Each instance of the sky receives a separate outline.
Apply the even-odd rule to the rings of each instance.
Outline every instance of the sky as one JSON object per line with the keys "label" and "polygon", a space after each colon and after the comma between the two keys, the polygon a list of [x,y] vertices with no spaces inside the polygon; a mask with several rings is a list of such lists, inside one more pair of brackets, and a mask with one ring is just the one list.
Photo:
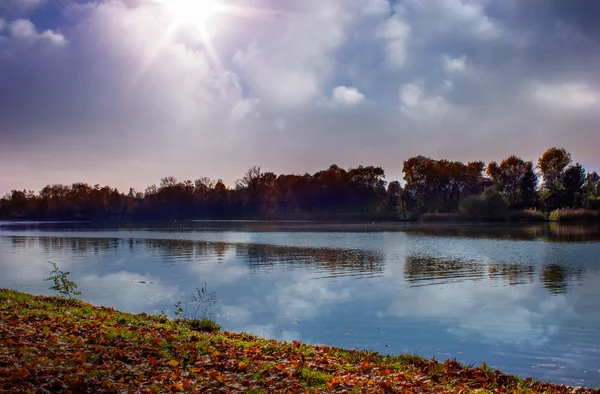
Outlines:
{"label": "sky", "polygon": [[[40,190],[45,184],[82,182],[113,185],[125,191],[131,186],[142,190],[170,174],[181,180],[206,176],[232,185],[253,164],[277,173],[312,173],[335,164],[345,168],[366,165],[383,166],[388,180],[402,179],[402,161],[417,155],[456,160],[500,160],[514,154],[535,161],[548,147],[564,147],[589,170],[600,170],[600,2],[594,0],[302,0],[186,0],[0,0],[0,195],[15,189]],[[212,6],[211,15],[201,9]]]}

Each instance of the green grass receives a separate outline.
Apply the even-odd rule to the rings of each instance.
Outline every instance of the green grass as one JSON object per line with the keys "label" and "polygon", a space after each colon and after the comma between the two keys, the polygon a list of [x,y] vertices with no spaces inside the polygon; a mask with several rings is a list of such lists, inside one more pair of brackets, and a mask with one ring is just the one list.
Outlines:
{"label": "green grass", "polygon": [[301,379],[308,387],[317,387],[322,388],[328,380],[332,379],[333,375],[322,371],[305,368],[300,369]]}
{"label": "green grass", "polygon": [[550,216],[550,220],[554,221],[563,222],[600,222],[600,211],[581,209],[558,209],[551,212]]}
{"label": "green grass", "polygon": [[215,322],[206,318],[201,319],[184,319],[178,320],[179,322],[191,330],[195,331],[204,332],[217,332],[221,330],[221,326]]}

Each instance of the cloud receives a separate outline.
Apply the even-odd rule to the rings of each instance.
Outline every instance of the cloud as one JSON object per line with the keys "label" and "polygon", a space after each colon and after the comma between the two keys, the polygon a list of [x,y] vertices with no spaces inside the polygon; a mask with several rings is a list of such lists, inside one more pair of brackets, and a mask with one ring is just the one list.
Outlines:
{"label": "cloud", "polygon": [[353,87],[337,86],[339,87],[334,88],[332,93],[334,102],[340,104],[353,106],[361,103],[365,101],[365,96],[357,89]]}
{"label": "cloud", "polygon": [[418,0],[407,0],[404,4],[404,8],[409,16],[410,20],[418,19],[421,22],[429,20],[429,26],[425,26],[427,35],[431,37],[434,36],[447,35],[452,36],[461,35],[465,38],[477,40],[492,40],[500,38],[504,32],[498,21],[486,14],[485,7],[486,1],[482,0],[465,1],[461,0],[435,0],[427,2],[423,2]]}
{"label": "cloud", "polygon": [[231,111],[231,117],[236,120],[244,120],[250,116],[259,117],[260,113],[257,111],[257,107],[261,101],[257,99],[241,99],[237,103]]}
{"label": "cloud", "polygon": [[457,58],[453,58],[447,55],[443,56],[443,64],[444,68],[447,73],[452,74],[461,73],[465,71],[467,67],[466,64],[466,56],[461,56]]}
{"label": "cloud", "polygon": [[400,93],[400,99],[402,103],[401,107],[403,112],[409,116],[421,118],[435,118],[440,117],[446,114],[448,110],[448,104],[442,96],[437,95],[427,95],[422,86],[417,83],[410,83],[402,86]]}
{"label": "cloud", "polygon": [[274,121],[274,125],[278,131],[284,131],[286,130],[288,125],[286,120],[282,118],[279,118]]}
{"label": "cloud", "polygon": [[[342,46],[346,39],[346,30],[348,23],[343,16],[343,9],[337,1],[325,6],[315,0],[310,0],[299,5],[300,9],[294,11],[302,15],[310,15],[310,17],[300,16],[296,17],[282,9],[281,21],[276,26],[277,34],[273,35],[273,31],[261,32],[252,35],[250,42],[235,52],[233,59],[237,71],[260,97],[273,105],[286,106],[299,106],[317,98],[323,90],[323,84],[330,77],[334,67],[334,51]],[[314,29],[315,24],[322,28]]]}
{"label": "cloud", "polygon": [[29,15],[6,12],[0,22],[0,149],[4,170],[0,176],[0,195],[14,188],[40,189],[49,182],[70,183],[77,180],[141,189],[169,173],[181,179],[201,177],[222,178],[230,185],[250,166],[258,163],[275,172],[314,172],[335,163],[343,167],[372,164],[384,166],[390,179],[402,178],[400,161],[418,153],[460,160],[499,160],[513,153],[535,160],[548,146],[563,145],[589,169],[600,170],[596,152],[589,148],[600,143],[597,133],[598,67],[600,63],[600,30],[595,22],[599,7],[590,4],[576,6],[555,0],[544,2],[448,0],[388,2],[383,0],[279,1],[249,0],[245,5],[254,11],[246,15],[221,15],[210,24],[210,46],[189,25],[171,29],[173,21],[161,6],[149,1],[115,0],[82,4],[67,2],[59,11],[41,2]]}
{"label": "cloud", "polygon": [[402,68],[405,64],[407,57],[408,46],[411,33],[411,28],[399,15],[395,15],[387,20],[380,26],[378,36],[385,41],[385,53],[388,64],[394,68]]}
{"label": "cloud", "polygon": [[582,84],[572,83],[565,83],[561,84],[535,84],[531,89],[531,95],[534,101],[539,104],[550,109],[567,110],[572,110],[576,111],[589,109],[600,106],[600,95],[588,86]]}
{"label": "cloud", "polygon": [[368,0],[366,4],[363,6],[362,10],[365,14],[375,16],[386,15],[390,13],[391,9],[390,3],[386,0]]}
{"label": "cloud", "polygon": [[29,46],[38,44],[42,47],[61,47],[67,45],[68,42],[65,37],[61,34],[51,30],[47,30],[41,33],[37,31],[35,26],[31,21],[24,19],[18,19],[8,24],[3,20],[0,21],[0,32],[3,30],[7,30],[8,35],[4,43],[0,42],[0,45],[4,44],[5,53],[12,53],[12,51],[19,48],[19,46]]}

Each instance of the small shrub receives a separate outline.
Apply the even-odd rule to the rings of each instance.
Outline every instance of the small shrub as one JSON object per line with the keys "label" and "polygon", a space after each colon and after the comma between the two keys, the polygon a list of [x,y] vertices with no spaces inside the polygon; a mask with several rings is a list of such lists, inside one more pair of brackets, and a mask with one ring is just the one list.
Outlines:
{"label": "small shrub", "polygon": [[584,199],[583,198],[583,203],[582,203],[584,208],[594,210],[600,210],[600,196],[595,197],[593,196],[589,196]]}
{"label": "small shrub", "polygon": [[186,319],[182,320],[183,324],[193,331],[206,332],[217,332],[221,330],[221,326],[211,319],[204,318],[202,319]]}
{"label": "small shrub", "polygon": [[477,196],[468,196],[460,202],[459,206],[459,210],[461,214],[470,219],[475,220],[480,220],[485,214],[485,205],[481,197]]}
{"label": "small shrub", "polygon": [[46,278],[45,281],[52,281],[54,285],[49,288],[57,292],[63,297],[71,300],[75,296],[81,295],[81,292],[76,290],[78,287],[77,283],[68,279],[68,275],[70,275],[70,272],[65,272],[59,269],[59,268],[55,263],[50,261],[49,263],[53,266],[53,270],[50,277]]}
{"label": "small shrub", "polygon": [[459,210],[462,215],[471,220],[494,221],[502,221],[507,219],[508,209],[508,205],[501,193],[491,188],[487,188],[480,196],[469,196],[462,200],[459,205]]}
{"label": "small shrub", "polygon": [[600,220],[600,216],[598,212],[592,210],[580,209],[570,209],[558,209],[551,212],[550,216],[550,220],[562,222],[591,222]]}
{"label": "small shrub", "polygon": [[[209,291],[205,281],[204,286],[196,289],[196,294],[192,294],[192,302],[184,307],[183,303],[180,301],[175,304],[175,311],[174,313],[175,319],[181,322],[189,328],[197,331],[212,332],[219,331],[221,327],[217,323],[212,320],[212,313],[211,309],[218,304],[215,291]],[[189,305],[192,306],[190,311]]]}

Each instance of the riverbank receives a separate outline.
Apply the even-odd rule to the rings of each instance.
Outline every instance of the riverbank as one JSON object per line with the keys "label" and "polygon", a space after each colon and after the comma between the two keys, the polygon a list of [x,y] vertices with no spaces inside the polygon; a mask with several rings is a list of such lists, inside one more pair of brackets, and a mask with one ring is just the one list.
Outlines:
{"label": "riverbank", "polygon": [[14,291],[0,289],[0,390],[13,393],[46,391],[53,392],[221,392],[259,393],[264,392],[346,392],[350,393],[433,392],[501,392],[600,393],[596,390],[559,386],[508,375],[483,365],[477,368],[465,367],[454,361],[439,362],[412,355],[385,356],[375,353],[268,340],[245,334],[218,332],[211,333],[194,331],[189,324],[160,316],[136,315],[116,311],[112,308],[98,307],[79,301],[71,301],[54,297],[33,296]]}

